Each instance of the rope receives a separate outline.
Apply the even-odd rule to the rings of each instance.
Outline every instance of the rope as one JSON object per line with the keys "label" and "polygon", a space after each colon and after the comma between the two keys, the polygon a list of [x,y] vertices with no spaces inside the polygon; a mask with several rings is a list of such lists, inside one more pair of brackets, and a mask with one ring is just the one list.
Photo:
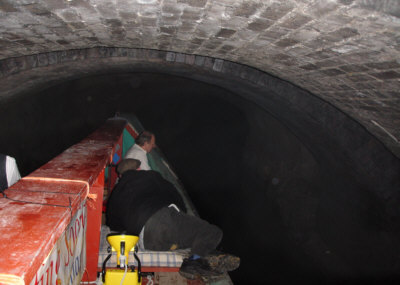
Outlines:
{"label": "rope", "polygon": [[89,193],[89,191],[90,187],[88,182],[87,181],[79,180],[75,180],[59,178],[38,177],[31,177],[27,176],[29,177],[23,177],[22,180],[35,180],[51,182],[66,182],[81,183],[85,185],[86,187],[87,192],[86,193],[86,197],[89,199],[96,200],[97,198],[97,194],[93,194]]}

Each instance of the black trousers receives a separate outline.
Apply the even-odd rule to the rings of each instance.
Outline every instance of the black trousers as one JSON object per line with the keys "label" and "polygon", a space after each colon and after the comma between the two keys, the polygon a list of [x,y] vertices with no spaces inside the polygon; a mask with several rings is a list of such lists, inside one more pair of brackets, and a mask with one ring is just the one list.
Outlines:
{"label": "black trousers", "polygon": [[164,207],[158,211],[146,222],[144,232],[144,245],[147,250],[164,251],[191,248],[191,254],[193,254],[204,256],[216,249],[222,238],[222,230],[215,226],[197,217],[180,212],[171,207]]}

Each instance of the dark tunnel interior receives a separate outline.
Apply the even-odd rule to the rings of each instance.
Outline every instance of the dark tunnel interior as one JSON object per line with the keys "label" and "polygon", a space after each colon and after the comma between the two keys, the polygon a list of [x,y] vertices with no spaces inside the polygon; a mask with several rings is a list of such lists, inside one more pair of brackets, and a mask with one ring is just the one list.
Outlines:
{"label": "dark tunnel interior", "polygon": [[[289,284],[293,283],[316,284],[338,283],[361,284],[371,283],[387,284],[400,281],[400,212],[399,208],[400,166],[399,160],[350,118],[343,122],[359,140],[351,143],[355,147],[349,151],[356,153],[361,146],[369,149],[370,157],[360,157],[356,164],[346,157],[346,151],[335,140],[354,140],[335,131],[335,124],[327,123],[324,132],[310,125],[297,113],[292,113],[277,102],[274,110],[293,117],[294,124],[290,125],[259,104],[224,88],[191,79],[158,73],[117,73],[80,78],[15,96],[0,105],[1,151],[15,157],[22,175],[26,175],[93,131],[116,112],[134,112],[145,128],[153,131],[157,137],[157,144],[175,169],[201,216],[224,230],[222,250],[241,256],[241,267],[230,274],[234,284],[266,284],[265,279],[274,284]],[[323,137],[323,132],[332,134]]]}

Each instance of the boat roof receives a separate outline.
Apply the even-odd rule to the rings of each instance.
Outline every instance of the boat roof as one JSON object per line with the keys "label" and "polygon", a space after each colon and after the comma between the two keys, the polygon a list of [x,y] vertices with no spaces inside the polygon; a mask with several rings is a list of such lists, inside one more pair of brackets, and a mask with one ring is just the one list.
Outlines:
{"label": "boat roof", "polygon": [[[68,225],[83,201],[87,200],[88,206],[96,207],[96,197],[91,197],[91,189],[107,165],[112,162],[113,150],[121,136],[127,122],[122,119],[109,119],[104,125],[80,142],[74,145],[3,192],[5,196],[0,199],[0,257],[0,284],[27,284],[31,281],[47,256]],[[102,196],[97,198],[102,200]]]}

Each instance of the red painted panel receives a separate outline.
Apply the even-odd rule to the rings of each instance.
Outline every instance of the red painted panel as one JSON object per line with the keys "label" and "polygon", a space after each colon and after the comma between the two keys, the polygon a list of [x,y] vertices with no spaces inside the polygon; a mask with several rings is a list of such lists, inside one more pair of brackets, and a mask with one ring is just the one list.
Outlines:
{"label": "red painted panel", "polygon": [[88,223],[87,227],[86,240],[87,241],[86,248],[87,255],[86,258],[87,259],[86,263],[87,275],[84,276],[83,281],[92,281],[96,280],[97,276],[98,255],[99,251],[100,238],[101,226],[102,204],[102,200],[104,189],[104,169],[99,176],[96,182],[92,185],[91,189],[91,193],[95,193],[95,194],[102,198],[94,201],[88,201],[87,218]]}
{"label": "red painted panel", "polygon": [[[11,277],[15,282],[23,280],[28,285],[47,256],[69,223],[71,218],[75,213],[79,204],[89,197],[96,199],[89,199],[87,242],[89,256],[97,249],[100,237],[101,207],[104,183],[104,168],[111,160],[115,145],[119,140],[126,123],[122,120],[108,120],[105,125],[40,168],[21,180],[5,191],[8,198],[0,198],[0,256],[0,284],[5,277]],[[97,270],[97,250],[95,256],[87,258],[88,272],[90,277],[94,277]],[[92,269],[92,259],[95,259],[96,267]]]}
{"label": "red painted panel", "polygon": [[138,133],[133,128],[131,125],[127,125],[126,128],[126,129],[135,140],[138,136]]}

